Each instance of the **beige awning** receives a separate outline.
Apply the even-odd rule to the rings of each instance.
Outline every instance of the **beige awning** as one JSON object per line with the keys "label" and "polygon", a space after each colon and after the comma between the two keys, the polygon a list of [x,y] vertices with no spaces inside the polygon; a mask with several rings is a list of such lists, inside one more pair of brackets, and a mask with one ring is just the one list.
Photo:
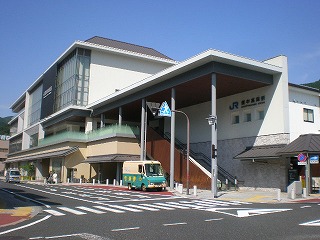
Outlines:
{"label": "beige awning", "polygon": [[39,151],[35,153],[24,154],[17,156],[12,157],[8,157],[6,161],[4,163],[18,162],[21,161],[33,160],[49,158],[56,157],[64,157],[72,153],[76,152],[79,148],[80,147],[76,146],[74,147],[66,147],[62,148]]}

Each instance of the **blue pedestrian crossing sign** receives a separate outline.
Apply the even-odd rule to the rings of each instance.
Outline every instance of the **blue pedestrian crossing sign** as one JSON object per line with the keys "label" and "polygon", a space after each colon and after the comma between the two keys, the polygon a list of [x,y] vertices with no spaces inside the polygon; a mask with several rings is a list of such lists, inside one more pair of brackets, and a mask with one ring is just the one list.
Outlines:
{"label": "blue pedestrian crossing sign", "polygon": [[171,117],[171,110],[166,101],[162,103],[159,110],[158,116]]}

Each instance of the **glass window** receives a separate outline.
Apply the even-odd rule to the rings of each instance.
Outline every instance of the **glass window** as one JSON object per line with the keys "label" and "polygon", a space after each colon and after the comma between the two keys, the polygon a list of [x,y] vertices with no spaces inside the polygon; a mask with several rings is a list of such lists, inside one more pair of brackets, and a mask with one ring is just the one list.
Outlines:
{"label": "glass window", "polygon": [[148,176],[161,176],[163,175],[163,171],[161,165],[159,164],[145,164],[146,174]]}
{"label": "glass window", "polygon": [[264,112],[264,110],[260,109],[258,110],[257,111],[257,116],[258,114],[257,119],[259,120],[263,120],[265,115]]}
{"label": "glass window", "polygon": [[313,124],[314,120],[314,116],[313,111],[312,109],[308,109],[304,108],[303,111],[303,120],[306,122],[312,122]]}
{"label": "glass window", "polygon": [[232,124],[238,124],[240,121],[239,115],[233,115],[232,118]]}
{"label": "glass window", "polygon": [[240,115],[238,111],[236,112],[232,112],[231,115],[231,123],[234,124],[239,124],[240,120]]}
{"label": "glass window", "polygon": [[244,122],[251,122],[252,118],[251,120],[251,112],[245,112],[244,115]]}
{"label": "glass window", "polygon": [[88,102],[89,81],[90,65],[90,56],[91,52],[88,50],[77,48],[65,59],[58,65],[58,72],[56,82],[55,108],[56,112],[70,105],[86,106]]}
{"label": "glass window", "polygon": [[28,126],[29,126],[39,121],[40,119],[41,110],[42,96],[42,85],[35,90],[35,91],[30,94],[28,118]]}

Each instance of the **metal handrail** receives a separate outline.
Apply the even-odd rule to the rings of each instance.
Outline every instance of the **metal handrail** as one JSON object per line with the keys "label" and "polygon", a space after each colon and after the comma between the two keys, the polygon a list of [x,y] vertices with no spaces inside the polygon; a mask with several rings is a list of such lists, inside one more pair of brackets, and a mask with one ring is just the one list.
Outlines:
{"label": "metal handrail", "polygon": [[[194,152],[194,151],[190,149],[190,156],[200,163],[203,167],[204,167],[209,171],[211,171],[211,159],[207,156],[204,154],[200,152]],[[228,179],[229,182],[235,185],[236,183],[236,178],[223,168],[222,167],[218,165],[218,176],[219,174],[223,179],[224,180]],[[185,151],[186,147],[184,146],[187,144],[182,143],[179,139],[175,138],[175,144],[177,148],[181,151]],[[169,141],[170,141],[171,137],[171,134],[168,132],[164,133],[161,133],[164,138]]]}

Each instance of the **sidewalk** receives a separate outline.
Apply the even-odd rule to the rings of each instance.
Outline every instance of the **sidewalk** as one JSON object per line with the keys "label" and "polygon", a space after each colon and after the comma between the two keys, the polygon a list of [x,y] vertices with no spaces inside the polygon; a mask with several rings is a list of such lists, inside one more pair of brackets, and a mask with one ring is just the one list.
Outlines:
{"label": "sidewalk", "polygon": [[40,212],[41,208],[36,206],[32,206],[32,205],[25,201],[18,201],[12,194],[5,192],[1,190],[0,197],[0,233],[1,231],[1,227],[9,226],[10,225],[14,225],[18,223],[29,219],[36,215]]}
{"label": "sidewalk", "polygon": [[[218,191],[216,200],[231,201],[249,202],[256,203],[297,203],[301,202],[316,203],[320,203],[320,194],[311,194],[305,198],[298,196],[293,199],[285,192],[281,192],[279,195],[279,192],[273,189],[259,190],[240,189],[236,191]],[[190,195],[186,195],[186,189],[184,189],[182,194],[174,190],[175,195],[183,196],[187,196],[190,198],[209,199],[213,199],[213,193],[209,190],[205,190],[197,189],[196,195],[194,195],[194,190],[192,189],[189,190]]]}

